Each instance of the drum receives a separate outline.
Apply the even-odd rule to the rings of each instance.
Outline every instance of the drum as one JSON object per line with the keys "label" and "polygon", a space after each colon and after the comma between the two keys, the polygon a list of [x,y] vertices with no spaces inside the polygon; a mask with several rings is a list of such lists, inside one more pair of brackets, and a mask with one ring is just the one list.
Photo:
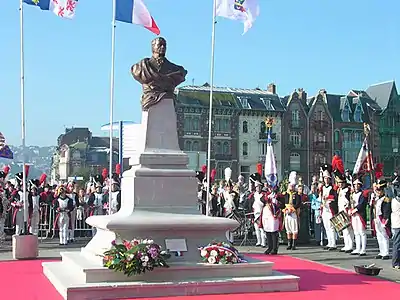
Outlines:
{"label": "drum", "polygon": [[340,212],[330,219],[330,221],[333,226],[338,233],[342,232],[344,229],[348,228],[351,224],[351,220],[349,216],[346,212],[342,211],[343,212]]}

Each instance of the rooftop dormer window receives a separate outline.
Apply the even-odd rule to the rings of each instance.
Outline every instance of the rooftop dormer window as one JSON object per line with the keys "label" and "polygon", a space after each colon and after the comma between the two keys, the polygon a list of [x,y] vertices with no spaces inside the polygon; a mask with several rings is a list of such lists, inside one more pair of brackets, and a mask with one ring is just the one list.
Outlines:
{"label": "rooftop dormer window", "polygon": [[345,122],[350,122],[350,109],[348,105],[349,104],[346,104],[343,109],[342,112],[342,121]]}
{"label": "rooftop dormer window", "polygon": [[361,105],[357,105],[357,106],[354,112],[354,121],[357,122],[363,122],[362,117],[362,110],[360,106]]}

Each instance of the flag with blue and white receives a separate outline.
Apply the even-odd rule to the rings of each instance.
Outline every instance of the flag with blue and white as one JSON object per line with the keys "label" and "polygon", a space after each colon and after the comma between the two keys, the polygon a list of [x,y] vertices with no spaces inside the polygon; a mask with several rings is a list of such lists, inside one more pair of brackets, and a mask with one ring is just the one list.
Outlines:
{"label": "flag with blue and white", "polygon": [[278,182],[276,163],[273,148],[271,136],[271,129],[268,129],[267,138],[267,147],[265,163],[264,174],[268,184],[272,187],[276,186]]}
{"label": "flag with blue and white", "polygon": [[78,1],[79,0],[24,0],[22,1],[28,5],[36,6],[45,11],[51,11],[58,16],[63,18],[72,19],[75,15],[76,8]]}

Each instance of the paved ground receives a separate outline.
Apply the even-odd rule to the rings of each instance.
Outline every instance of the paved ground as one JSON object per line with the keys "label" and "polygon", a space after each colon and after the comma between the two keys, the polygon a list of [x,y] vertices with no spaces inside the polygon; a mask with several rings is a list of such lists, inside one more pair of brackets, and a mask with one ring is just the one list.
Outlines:
{"label": "paved ground", "polygon": [[[369,239],[368,242],[367,256],[362,258],[338,252],[330,252],[322,250],[320,246],[298,246],[298,250],[294,251],[287,251],[285,245],[281,245],[279,251],[281,254],[285,254],[304,259],[349,270],[353,270],[353,266],[357,264],[366,265],[374,263],[379,267],[383,268],[379,277],[399,283],[400,283],[400,271],[393,270],[391,267],[391,261],[376,260],[374,257],[378,252],[376,239]],[[57,239],[51,240],[44,240],[40,242],[39,253],[40,258],[60,258],[60,251],[77,251],[87,243],[87,239],[78,240],[74,243],[67,246],[59,246]],[[6,243],[0,246],[0,260],[12,260],[11,246],[11,242],[7,241]],[[243,247],[238,247],[241,252],[248,253],[262,253],[265,249],[249,246],[241,246]]]}

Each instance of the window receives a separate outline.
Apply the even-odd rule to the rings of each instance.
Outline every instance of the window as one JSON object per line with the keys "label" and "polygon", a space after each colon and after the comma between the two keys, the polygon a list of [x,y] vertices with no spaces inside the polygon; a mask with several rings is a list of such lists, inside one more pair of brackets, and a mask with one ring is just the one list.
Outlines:
{"label": "window", "polygon": [[298,127],[299,125],[299,110],[292,110],[292,126],[294,127]]}
{"label": "window", "polygon": [[200,116],[196,115],[190,115],[190,114],[184,116],[184,131],[200,131]]}
{"label": "window", "polygon": [[320,110],[319,110],[315,112],[314,114],[314,118],[316,121],[320,121],[319,122],[324,120],[325,119],[325,115],[324,111]]}
{"label": "window", "polygon": [[300,147],[301,145],[301,134],[298,132],[291,132],[290,135],[290,142],[296,147]]}
{"label": "window", "polygon": [[348,105],[346,104],[342,111],[342,121],[345,122],[350,122],[350,110]]}
{"label": "window", "polygon": [[326,157],[322,154],[316,154],[314,157],[314,164],[317,165],[321,165],[326,163],[327,162]]}
{"label": "window", "polygon": [[242,154],[243,156],[247,156],[248,154],[248,143],[246,142],[244,142],[242,146]]}
{"label": "window", "polygon": [[360,105],[357,105],[357,106],[354,113],[354,121],[357,122],[363,122],[362,117],[362,110]]}
{"label": "window", "polygon": [[300,167],[301,163],[300,156],[298,153],[291,153],[290,156],[290,170],[293,171],[300,171]]}
{"label": "window", "polygon": [[396,137],[392,137],[392,148],[399,148],[399,139],[396,135]]}
{"label": "window", "polygon": [[249,103],[248,104],[248,99],[247,97],[243,97],[239,96],[238,98],[241,104],[244,109],[251,109],[251,107]]}
{"label": "window", "polygon": [[241,175],[245,178],[245,182],[247,182],[249,178],[250,172],[250,166],[241,166],[240,169],[240,175]]}
{"label": "window", "polygon": [[215,120],[215,131],[220,132],[231,132],[231,123],[229,118],[220,117],[216,117]]}
{"label": "window", "polygon": [[192,142],[188,140],[186,141],[185,142],[184,147],[184,151],[191,151],[192,146]]}
{"label": "window", "polygon": [[219,179],[224,179],[225,177],[225,169],[228,167],[230,167],[229,163],[217,163],[216,172],[217,170],[216,178]]}
{"label": "window", "polygon": [[264,121],[263,120],[260,124],[260,132],[265,133],[266,131],[266,125]]}
{"label": "window", "polygon": [[334,133],[334,140],[335,144],[338,144],[339,143],[340,135],[339,131],[336,130]]}
{"label": "window", "polygon": [[198,141],[194,141],[192,144],[192,151],[196,151],[196,152],[200,150],[199,142]]}
{"label": "window", "polygon": [[221,154],[222,152],[222,148],[221,141],[220,143],[219,141],[215,143],[215,154]]}
{"label": "window", "polygon": [[243,133],[248,133],[248,122],[247,121],[243,121],[242,128]]}
{"label": "window", "polygon": [[266,155],[267,143],[259,143],[259,154],[260,156],[264,156]]}
{"label": "window", "polygon": [[274,110],[274,108],[271,103],[271,100],[266,99],[262,98],[261,99],[262,103],[264,104],[267,110]]}
{"label": "window", "polygon": [[228,155],[230,154],[230,149],[229,142],[224,142],[223,145],[223,154]]}
{"label": "window", "polygon": [[326,135],[323,133],[319,133],[314,136],[314,141],[317,142],[325,142],[326,140]]}

